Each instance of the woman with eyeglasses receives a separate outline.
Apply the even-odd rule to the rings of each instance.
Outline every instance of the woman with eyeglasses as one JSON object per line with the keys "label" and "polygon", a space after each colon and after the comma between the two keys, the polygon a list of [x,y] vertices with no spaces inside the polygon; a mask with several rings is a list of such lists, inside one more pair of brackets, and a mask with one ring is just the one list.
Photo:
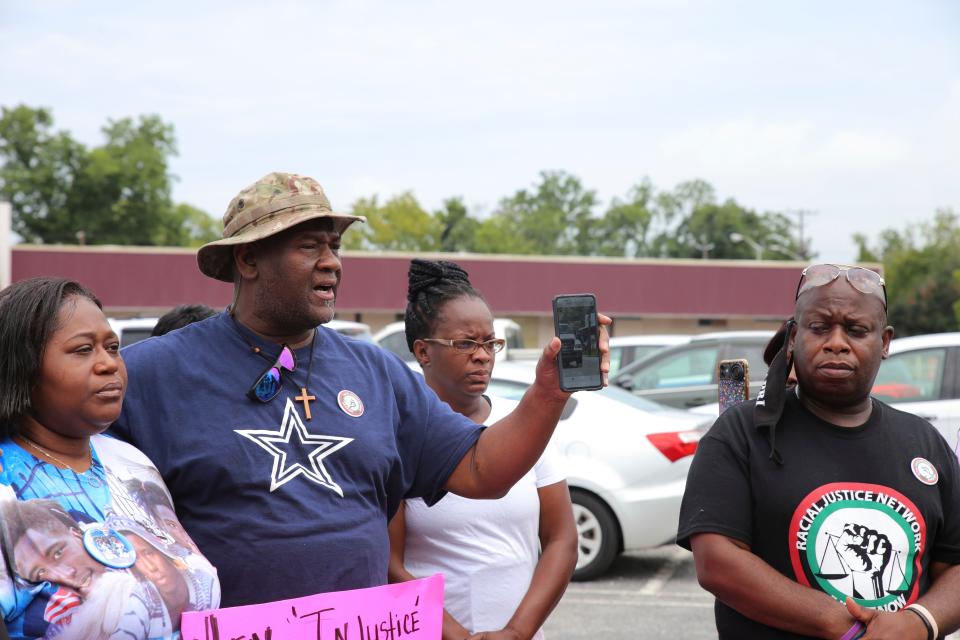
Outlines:
{"label": "woman with eyeglasses", "polygon": [[[169,505],[169,494],[155,466],[136,448],[101,434],[119,415],[128,381],[117,339],[93,294],[76,282],[58,278],[37,278],[16,283],[0,292],[0,550],[0,607],[11,638],[46,638],[94,640],[104,638],[179,639],[180,612],[218,607],[220,591],[216,571],[186,538],[177,539],[169,521],[161,521],[136,493],[127,489],[134,481],[155,485]],[[142,540],[163,553],[169,564],[167,572],[145,572],[151,565],[142,550]],[[169,595],[172,584],[181,585],[175,607]]]}
{"label": "woman with eyeglasses", "polygon": [[[543,637],[541,627],[562,596],[577,561],[577,536],[567,484],[555,454],[548,448],[534,468],[499,500],[472,500],[449,494],[429,509],[422,499],[406,500],[390,524],[391,555],[388,575],[393,583],[443,572],[445,580],[444,640],[484,639],[491,640],[521,640]],[[427,384],[456,411],[481,424],[491,424],[510,411],[516,403],[485,395],[493,369],[496,355],[505,345],[494,333],[492,313],[480,293],[472,287],[466,272],[455,263],[414,259],[409,270],[408,301],[405,318],[407,343],[421,367]]]}

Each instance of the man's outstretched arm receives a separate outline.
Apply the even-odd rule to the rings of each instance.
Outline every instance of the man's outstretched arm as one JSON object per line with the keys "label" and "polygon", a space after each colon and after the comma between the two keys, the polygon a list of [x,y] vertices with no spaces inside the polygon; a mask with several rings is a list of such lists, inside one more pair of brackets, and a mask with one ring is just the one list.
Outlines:
{"label": "man's outstretched arm", "polygon": [[[464,456],[450,477],[445,487],[449,491],[468,498],[501,498],[526,473],[532,468],[543,452],[555,428],[571,394],[560,389],[556,360],[560,349],[560,340],[555,336],[545,348],[537,365],[535,381],[526,392],[515,410],[485,430],[476,443]],[[598,314],[600,329],[601,374],[605,386],[609,369],[609,342],[606,326],[613,322],[609,317]]]}

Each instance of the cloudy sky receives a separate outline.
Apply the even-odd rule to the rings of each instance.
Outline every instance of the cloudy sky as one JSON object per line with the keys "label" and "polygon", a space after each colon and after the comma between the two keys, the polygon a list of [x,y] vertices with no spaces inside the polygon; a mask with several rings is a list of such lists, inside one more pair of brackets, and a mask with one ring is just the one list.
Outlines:
{"label": "cloudy sky", "polygon": [[88,144],[98,144],[105,119],[155,112],[175,126],[179,142],[175,196],[219,216],[237,190],[275,169],[314,175],[327,189],[335,207],[347,208],[357,197],[411,190],[429,208],[451,195],[462,195],[475,213],[489,213],[499,198],[532,184],[542,169],[563,169],[578,175],[607,202],[647,175],[661,189],[698,176],[713,184],[721,196],[759,210],[813,210],[806,229],[820,259],[853,260],[852,234],[927,222],[938,207],[960,207],[960,2],[818,1],[801,2],[666,0],[563,2],[428,2],[424,1],[196,2],[132,3],[0,0],[0,104],[52,107],[57,124]]}

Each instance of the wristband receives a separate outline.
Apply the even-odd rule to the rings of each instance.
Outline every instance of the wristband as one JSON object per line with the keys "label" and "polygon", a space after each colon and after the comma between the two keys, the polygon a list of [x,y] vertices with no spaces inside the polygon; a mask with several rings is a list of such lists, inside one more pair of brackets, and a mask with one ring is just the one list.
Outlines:
{"label": "wristband", "polygon": [[910,611],[920,617],[928,631],[928,640],[936,640],[939,636],[939,630],[936,621],[930,612],[926,608],[921,605],[915,603],[907,606],[905,609]]}
{"label": "wristband", "polygon": [[935,637],[933,629],[930,624],[924,616],[918,611],[914,609],[908,607],[903,610],[908,611],[914,614],[920,619],[927,631],[927,640],[935,640],[936,636]]}
{"label": "wristband", "polygon": [[865,634],[866,630],[865,626],[858,621],[838,640],[855,640],[861,637]]}

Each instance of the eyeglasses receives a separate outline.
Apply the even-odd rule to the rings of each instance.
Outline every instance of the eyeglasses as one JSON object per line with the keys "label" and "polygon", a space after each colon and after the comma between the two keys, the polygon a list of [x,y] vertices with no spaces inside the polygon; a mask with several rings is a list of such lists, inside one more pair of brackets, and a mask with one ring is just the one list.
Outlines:
{"label": "eyeglasses", "polygon": [[492,355],[502,351],[506,343],[505,339],[493,339],[482,342],[475,341],[470,339],[455,339],[457,340],[446,339],[424,338],[423,342],[434,342],[448,347],[452,347],[457,353],[468,355],[475,353],[481,346],[487,353]]}
{"label": "eyeglasses", "polygon": [[265,403],[269,402],[277,396],[282,386],[281,377],[281,370],[294,371],[296,367],[296,359],[294,353],[288,345],[284,344],[275,362],[262,373],[247,393],[249,398]]}
{"label": "eyeglasses", "polygon": [[835,280],[843,273],[850,285],[863,294],[874,295],[882,300],[885,311],[887,307],[887,299],[884,280],[878,273],[862,267],[845,265],[827,264],[820,264],[807,267],[803,271],[799,282],[795,299],[798,299],[801,294],[811,289],[829,284]]}

